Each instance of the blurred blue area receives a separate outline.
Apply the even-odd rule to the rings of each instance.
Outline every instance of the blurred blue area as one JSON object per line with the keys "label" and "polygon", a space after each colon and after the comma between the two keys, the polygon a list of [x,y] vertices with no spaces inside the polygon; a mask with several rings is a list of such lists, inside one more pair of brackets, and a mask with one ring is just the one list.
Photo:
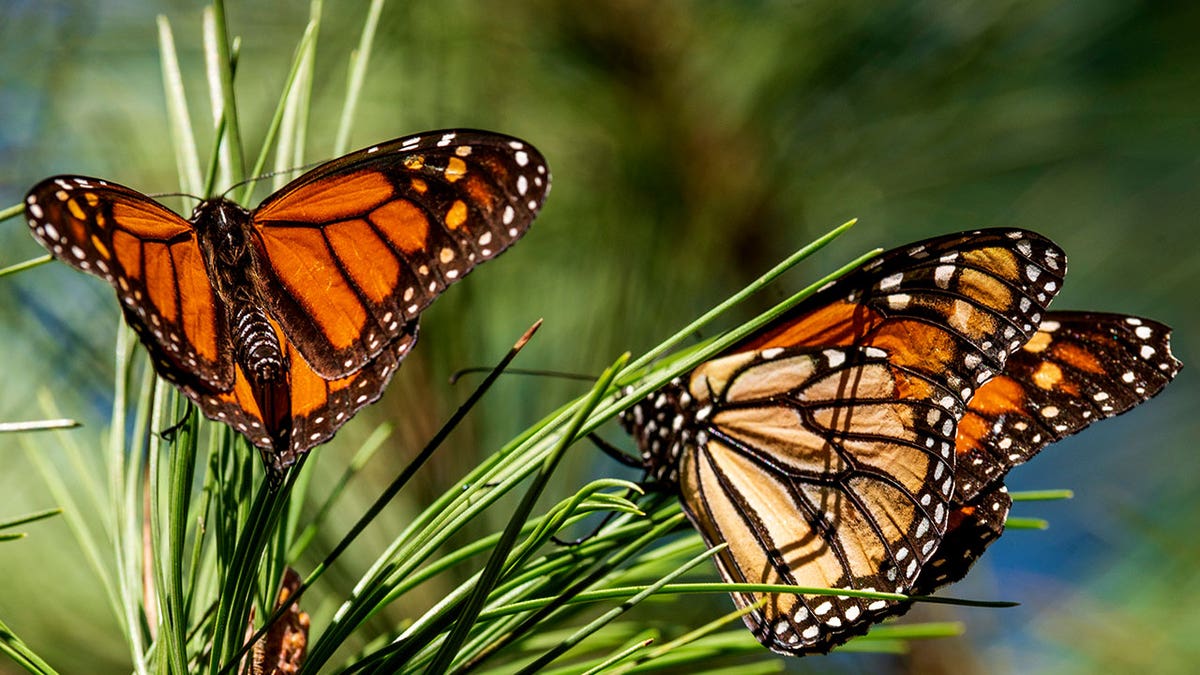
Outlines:
{"label": "blurred blue area", "polygon": [[[698,2],[450,2],[393,3],[384,12],[352,143],[355,147],[429,128],[473,125],[523,136],[544,151],[554,172],[554,191],[530,234],[512,251],[445,295],[424,317],[421,342],[382,401],[342,433],[352,439],[367,434],[371,420],[397,420],[394,466],[426,437],[466,393],[444,383],[453,369],[493,362],[535,318],[545,324],[521,365],[596,373],[622,351],[648,348],[818,234],[854,216],[861,220],[854,230],[729,318],[729,326],[868,249],[974,227],[1019,226],[1045,233],[1068,251],[1071,272],[1055,307],[1146,314],[1172,326],[1184,373],[1156,401],[1054,446],[1012,474],[1011,489],[1071,488],[1077,497],[1069,502],[1018,505],[1013,515],[1049,518],[1051,530],[1007,533],[952,595],[1022,602],[1011,610],[919,608],[921,618],[966,620],[965,637],[919,644],[905,658],[843,654],[792,664],[798,670],[818,672],[1185,672],[1200,655],[1190,636],[1200,621],[1186,599],[1200,595],[1194,562],[1199,509],[1195,361],[1200,349],[1200,250],[1195,233],[1200,205],[1200,4],[1106,0],[1094,2]],[[197,2],[9,1],[0,24],[0,206],[15,204],[35,181],[58,172],[98,175],[150,192],[176,191],[157,49],[156,13],[171,19],[203,158],[210,140]],[[61,412],[101,429],[108,417],[117,306],[104,283],[53,263],[0,281],[0,346],[6,378],[0,393],[0,421],[43,417],[38,391],[50,391]],[[48,593],[45,574],[60,573],[93,627],[80,644],[99,645],[116,635],[85,569],[51,550],[74,546],[61,526],[56,535],[0,548],[0,617],[39,647],[54,643],[55,619],[20,601],[25,587]],[[238,92],[247,147],[256,152],[309,8],[305,2],[229,3],[231,29],[243,38]],[[458,476],[462,458],[487,453],[580,389],[576,384],[515,379],[501,383],[422,489],[434,495]],[[356,44],[364,10],[359,4],[325,3],[309,147],[312,160],[330,157],[349,50]],[[0,515],[50,505],[19,448],[6,437],[0,445]],[[19,219],[0,224],[0,267],[42,254]],[[579,454],[560,476],[566,484],[617,471],[607,459]],[[121,646],[107,646],[113,672],[123,672]]]}

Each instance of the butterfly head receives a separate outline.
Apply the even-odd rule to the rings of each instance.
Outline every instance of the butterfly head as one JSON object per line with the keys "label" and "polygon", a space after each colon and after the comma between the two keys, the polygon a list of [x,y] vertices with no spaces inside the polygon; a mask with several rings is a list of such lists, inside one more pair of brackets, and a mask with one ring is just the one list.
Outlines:
{"label": "butterfly head", "polygon": [[198,239],[203,243],[209,244],[223,266],[232,267],[245,264],[245,255],[247,251],[247,232],[251,226],[251,213],[240,205],[221,196],[203,201],[194,208],[190,221],[196,230]]}
{"label": "butterfly head", "polygon": [[251,215],[249,211],[233,201],[220,197],[203,200],[193,210],[190,220],[197,230],[224,238],[235,232],[240,234],[243,229],[251,220]]}

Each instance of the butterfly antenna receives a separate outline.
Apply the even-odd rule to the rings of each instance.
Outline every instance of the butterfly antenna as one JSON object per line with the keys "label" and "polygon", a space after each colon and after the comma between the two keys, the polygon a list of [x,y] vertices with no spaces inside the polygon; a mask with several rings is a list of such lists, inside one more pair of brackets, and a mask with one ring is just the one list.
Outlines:
{"label": "butterfly antenna", "polygon": [[164,193],[154,193],[147,195],[155,199],[159,199],[169,197],[179,197],[196,200],[198,202],[204,201],[204,199],[198,196],[189,193],[177,192],[168,192]]}
{"label": "butterfly antenna", "polygon": [[318,161],[290,168],[273,171],[253,177],[245,179],[234,184],[221,193],[220,197],[224,198],[231,192],[241,186],[281,175],[290,174],[312,168],[324,163],[324,161]]}

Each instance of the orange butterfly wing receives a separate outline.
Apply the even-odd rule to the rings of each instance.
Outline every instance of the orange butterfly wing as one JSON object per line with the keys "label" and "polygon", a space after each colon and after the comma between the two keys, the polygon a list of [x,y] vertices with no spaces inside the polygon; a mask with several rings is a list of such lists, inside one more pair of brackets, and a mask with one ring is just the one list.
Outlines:
{"label": "orange butterfly wing", "polygon": [[344,377],[370,362],[440,293],[479,264],[501,253],[527,230],[549,190],[550,178],[544,158],[532,147],[514,138],[483,132],[458,130],[432,132],[364,149],[312,170],[269,197],[253,214],[261,252],[259,258],[265,298],[286,335],[319,374],[328,378]]}
{"label": "orange butterfly wing", "polygon": [[124,314],[149,351],[159,374],[182,387],[221,391],[232,387],[233,367],[225,316],[215,297],[192,224],[137,191],[94,178],[61,176],[46,179],[30,190],[24,207],[33,236],[58,258],[76,268],[105,279],[116,289]]}
{"label": "orange butterfly wing", "polygon": [[[907,592],[933,557],[948,525],[954,487],[954,436],[956,423],[974,392],[1004,367],[1009,355],[1032,336],[1047,304],[1060,287],[1066,263],[1061,249],[1037,234],[1016,230],[988,230],[940,237],[889,251],[834,283],[726,353],[694,370],[685,382],[632,409],[626,419],[655,478],[679,482],[684,508],[707,542],[731,544],[718,558],[722,576],[731,582],[773,580],[801,585]],[[767,594],[768,604],[745,615],[747,624],[763,644],[781,653],[798,654],[829,650],[897,609],[893,602],[842,597]],[[756,603],[764,594],[734,593],[735,602],[742,607]],[[793,366],[806,360],[827,364],[809,373]]]}
{"label": "orange butterfly wing", "polygon": [[1171,354],[1169,327],[1153,320],[1118,314],[1056,311],[1047,314],[1038,333],[1011,357],[1005,370],[978,390],[957,430],[955,479],[957,487],[951,531],[917,586],[916,592],[924,594],[962,578],[987,546],[1002,534],[1011,502],[1002,481],[1012,468],[1029,460],[1046,445],[1079,432],[1098,421],[1124,413],[1158,394],[1183,367]]}

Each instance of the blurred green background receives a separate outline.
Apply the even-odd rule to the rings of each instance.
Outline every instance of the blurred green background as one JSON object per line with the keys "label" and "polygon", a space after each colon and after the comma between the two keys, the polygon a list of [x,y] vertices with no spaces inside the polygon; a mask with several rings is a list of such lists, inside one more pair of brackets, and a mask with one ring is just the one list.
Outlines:
{"label": "blurred green background", "polygon": [[[521,244],[447,293],[423,316],[421,341],[382,400],[345,428],[308,469],[332,475],[377,423],[390,420],[397,428],[371,474],[358,482],[342,517],[348,523],[468,392],[445,379],[456,368],[491,363],[539,316],[547,322],[520,360],[523,365],[596,373],[624,349],[641,353],[820,233],[854,216],[860,225],[727,320],[745,318],[865,250],[969,228],[1018,225],[1053,237],[1070,255],[1070,275],[1055,307],[1126,312],[1153,317],[1175,327],[1175,353],[1189,368],[1154,402],[1055,446],[1010,478],[1012,489],[1072,487],[1073,502],[1018,506],[1013,515],[1050,518],[1049,532],[1012,532],[999,541],[953,595],[1021,601],[1008,611],[921,606],[910,617],[966,620],[964,637],[917,644],[904,657],[837,655],[794,663],[795,670],[818,672],[1193,672],[1200,653],[1200,542],[1200,474],[1195,355],[1200,352],[1200,249],[1195,232],[1200,205],[1200,5],[1123,0],[1003,2],[512,2],[446,1],[389,3],[383,15],[351,145],[357,147],[426,129],[469,125],[522,136],[543,150],[554,173],[554,189],[542,214]],[[210,127],[200,41],[200,2],[5,0],[0,28],[0,207],[15,204],[35,181],[60,171],[101,176],[153,193],[179,189],[168,137],[154,16],[164,13],[173,25],[197,128]],[[0,422],[44,417],[39,391],[49,391],[61,412],[88,425],[73,436],[86,448],[99,443],[110,409],[117,301],[104,283],[53,263],[0,281]],[[128,672],[125,648],[88,566],[61,518],[30,526],[27,541],[0,544],[0,618],[65,672]],[[484,455],[580,389],[576,383],[514,377],[502,382],[407,494],[332,573],[345,585],[371,557],[386,533],[461,475],[464,458]],[[254,155],[309,11],[298,1],[229,3],[230,31],[243,37],[238,84],[242,130]],[[327,2],[319,45],[308,157],[330,158],[349,53],[358,40],[367,2]],[[55,505],[18,442],[0,436],[0,519]],[[591,475],[631,475],[581,444],[560,473],[564,495]],[[0,223],[0,267],[42,254],[20,219]],[[697,624],[729,610],[726,597],[695,601]]]}

